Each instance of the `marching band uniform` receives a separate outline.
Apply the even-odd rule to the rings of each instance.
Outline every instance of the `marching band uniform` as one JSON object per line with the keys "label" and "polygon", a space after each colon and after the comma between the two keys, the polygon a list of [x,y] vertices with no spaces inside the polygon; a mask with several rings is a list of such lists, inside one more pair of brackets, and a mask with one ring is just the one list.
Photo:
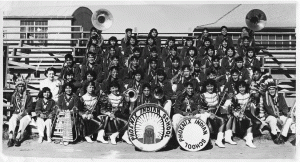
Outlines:
{"label": "marching band uniform", "polygon": [[178,68],[174,68],[173,66],[166,71],[167,77],[167,79],[172,79],[177,73],[178,75],[179,70],[180,72],[180,67],[181,67],[179,64]]}
{"label": "marching band uniform", "polygon": [[93,142],[90,138],[90,136],[97,132],[98,132],[97,140],[102,137],[103,139],[103,132],[102,135],[100,131],[99,130],[104,126],[103,121],[100,121],[97,117],[100,113],[100,106],[99,99],[96,95],[92,95],[87,93],[80,98],[80,106],[78,107],[79,111],[79,115],[83,117],[84,116],[92,115],[92,120],[87,119],[87,117],[83,119],[82,119],[81,123],[82,127],[82,130],[80,130],[83,137],[85,137],[85,138],[87,142],[91,143]]}
{"label": "marching band uniform", "polygon": [[[287,137],[288,131],[292,123],[293,122],[291,118],[288,114],[288,107],[286,103],[285,99],[282,93],[278,93],[276,89],[276,92],[274,96],[271,96],[267,91],[263,96],[263,100],[264,106],[266,113],[267,116],[265,122],[270,125],[272,135],[276,135],[281,133],[282,136]],[[268,88],[277,88],[275,84],[270,82]],[[280,130],[277,125],[278,124],[278,120],[281,120],[282,124],[281,123],[282,128]]]}
{"label": "marching band uniform", "polygon": [[153,95],[150,94],[148,97],[144,96],[144,94],[140,94],[142,95],[139,95],[136,101],[136,107],[143,104],[148,103],[157,103],[158,102],[157,99],[154,98]]}
{"label": "marching band uniform", "polygon": [[81,71],[81,78],[83,82],[86,78],[85,79],[86,73],[86,72],[90,70],[94,71],[97,75],[96,80],[100,82],[103,80],[102,73],[103,70],[102,69],[101,65],[97,64],[88,64],[90,63],[87,64],[82,66]]}
{"label": "marching band uniform", "polygon": [[158,55],[157,57],[161,58],[161,54],[160,49],[158,46],[154,45],[150,46],[151,45],[147,45],[143,48],[142,57],[145,59],[149,58],[151,54],[149,54],[153,51],[150,49],[155,48]]}
{"label": "marching band uniform", "polygon": [[261,66],[261,64],[259,60],[255,57],[252,58],[246,57],[244,59],[244,64],[245,68],[248,68],[246,69],[251,68],[255,68],[253,67],[257,68],[260,68]]}
{"label": "marching band uniform", "polygon": [[233,56],[232,57],[226,56],[225,55],[222,59],[221,63],[221,67],[224,67],[225,68],[227,72],[230,72],[233,68],[234,70],[235,64],[235,60]]}
{"label": "marching band uniform", "polygon": [[[54,100],[52,99],[47,99],[46,103],[44,100],[44,98],[41,98],[37,101],[35,110],[37,118],[36,122],[39,134],[39,141],[37,142],[41,143],[44,136],[44,130],[46,126],[47,142],[51,142],[51,132],[52,120],[54,116],[56,111],[54,108],[55,104],[56,105]],[[46,116],[41,116],[41,114],[45,115]]]}
{"label": "marching band uniform", "polygon": [[24,88],[24,92],[19,92],[18,90],[14,92],[11,98],[11,104],[13,107],[13,113],[10,119],[9,120],[9,129],[8,127],[9,133],[9,137],[8,146],[10,147],[14,145],[14,139],[13,135],[15,134],[15,129],[19,120],[19,124],[18,133],[16,139],[15,147],[16,146],[20,146],[20,139],[22,134],[27,126],[30,122],[31,121],[31,117],[30,115],[32,111],[32,98],[29,93],[29,92],[26,91],[26,84],[23,80],[17,80],[16,84],[16,88],[17,87],[22,84],[23,84]]}
{"label": "marching band uniform", "polygon": [[218,35],[216,38],[215,43],[215,49],[217,49],[220,45],[221,44],[223,39],[226,38],[227,39],[228,47],[230,47],[234,46],[233,42],[232,37],[227,35],[226,33],[226,35],[220,34],[222,35]]}
{"label": "marching band uniform", "polygon": [[[130,45],[130,41],[132,30],[131,28],[127,28],[125,31],[125,37],[121,39],[121,46],[124,51],[125,51],[126,48]],[[128,34],[126,33],[130,32],[130,33],[129,37]]]}
{"label": "marching band uniform", "polygon": [[63,79],[67,71],[73,71],[74,75],[74,79],[77,81],[81,81],[81,74],[80,76],[81,71],[79,66],[73,62],[73,63],[70,67],[68,66],[67,65],[62,67],[60,74],[59,79]]}
{"label": "marching band uniform", "polygon": [[[110,135],[111,143],[115,145],[116,145],[116,138],[119,134],[121,132],[125,130],[127,126],[127,121],[129,117],[129,114],[128,103],[126,103],[123,96],[117,96],[111,93],[107,96],[108,100],[106,104],[104,104],[101,108],[101,117],[105,122],[104,126],[104,130],[101,130],[102,132],[105,131],[106,134]],[[122,138],[124,140],[129,144],[130,144],[128,137],[127,131],[126,130]],[[111,115],[112,114],[116,117],[112,118],[111,119]],[[102,141],[100,142],[107,143],[107,141],[106,141]]]}
{"label": "marching band uniform", "polygon": [[184,87],[184,85],[186,82],[190,82],[194,85],[192,86],[195,87],[195,91],[198,92],[200,91],[200,86],[199,88],[200,84],[199,85],[198,80],[191,76],[187,78],[184,77],[183,76],[181,81],[179,81],[177,90],[179,91],[183,91]]}
{"label": "marching band uniform", "polygon": [[249,84],[250,82],[250,75],[248,69],[244,68],[246,67],[239,68],[236,66],[235,70],[236,68],[239,72],[239,80],[242,80],[247,81],[245,82]]}

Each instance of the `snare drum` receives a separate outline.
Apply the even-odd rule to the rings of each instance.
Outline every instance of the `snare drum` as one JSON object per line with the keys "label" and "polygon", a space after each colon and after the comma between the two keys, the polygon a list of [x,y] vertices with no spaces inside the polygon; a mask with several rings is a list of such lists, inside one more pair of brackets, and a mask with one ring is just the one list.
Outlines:
{"label": "snare drum", "polygon": [[192,117],[185,117],[179,122],[178,127],[176,131],[176,137],[178,142],[180,146],[186,150],[191,151],[198,151],[202,149],[208,144],[210,137],[210,133],[209,128],[206,123],[199,118],[190,116]]}
{"label": "snare drum", "polygon": [[133,145],[141,150],[146,151],[156,151],[166,146],[171,137],[172,133],[172,126],[171,119],[166,111],[162,107],[157,104],[153,103],[146,103],[141,105],[134,109],[129,118],[128,123],[128,134],[129,138]]}

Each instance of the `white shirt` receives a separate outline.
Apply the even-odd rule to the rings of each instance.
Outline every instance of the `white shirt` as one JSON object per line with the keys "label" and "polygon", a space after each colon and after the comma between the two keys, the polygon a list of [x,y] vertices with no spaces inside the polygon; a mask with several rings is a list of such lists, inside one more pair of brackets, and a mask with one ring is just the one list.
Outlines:
{"label": "white shirt", "polygon": [[50,81],[47,77],[46,79],[41,81],[40,84],[40,89],[41,91],[44,87],[48,87],[49,88],[51,92],[53,97],[51,98],[56,102],[58,101],[58,97],[59,87],[61,84],[62,83],[58,80],[55,80],[55,79],[52,81]]}

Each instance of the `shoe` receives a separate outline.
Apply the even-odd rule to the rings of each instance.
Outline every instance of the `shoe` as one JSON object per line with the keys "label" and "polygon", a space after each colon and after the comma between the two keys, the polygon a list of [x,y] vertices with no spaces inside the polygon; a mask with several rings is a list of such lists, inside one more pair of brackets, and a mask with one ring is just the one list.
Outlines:
{"label": "shoe", "polygon": [[122,140],[124,140],[127,144],[132,145],[132,144],[128,137],[127,131],[126,130],[123,136],[122,135]]}
{"label": "shoe", "polygon": [[62,143],[64,144],[62,145],[66,146],[70,143],[66,141]]}
{"label": "shoe", "polygon": [[18,147],[21,145],[21,142],[18,138],[15,143],[15,146]]}
{"label": "shoe", "polygon": [[103,137],[104,137],[104,130],[103,129],[99,131],[98,134],[97,138],[97,142],[100,143],[108,144],[108,141],[105,141]]}
{"label": "shoe", "polygon": [[222,142],[224,135],[224,133],[223,132],[219,132],[217,136],[217,138],[215,142],[215,146],[216,145],[221,148],[225,148],[225,146]]}
{"label": "shoe", "polygon": [[226,142],[233,145],[237,145],[237,143],[232,140],[232,130],[228,130],[226,131],[225,132],[225,142]]}
{"label": "shoe", "polygon": [[52,139],[51,138],[47,138],[47,142],[50,143],[52,142]]}
{"label": "shoe", "polygon": [[9,139],[8,144],[7,142],[8,147],[10,147],[14,146],[14,140],[13,139]]}
{"label": "shoe", "polygon": [[119,134],[119,132],[115,132],[117,133],[114,133],[110,136],[111,144],[116,145],[117,143],[116,142],[116,138]]}
{"label": "shoe", "polygon": [[253,142],[253,134],[252,133],[248,133],[244,138],[246,141],[246,145],[250,147],[251,148],[255,148],[257,147],[253,144],[252,140]]}
{"label": "shoe", "polygon": [[85,138],[88,143],[93,143],[93,142],[89,136],[86,136]]}
{"label": "shoe", "polygon": [[43,137],[39,137],[38,142],[38,143],[42,143],[43,141]]}

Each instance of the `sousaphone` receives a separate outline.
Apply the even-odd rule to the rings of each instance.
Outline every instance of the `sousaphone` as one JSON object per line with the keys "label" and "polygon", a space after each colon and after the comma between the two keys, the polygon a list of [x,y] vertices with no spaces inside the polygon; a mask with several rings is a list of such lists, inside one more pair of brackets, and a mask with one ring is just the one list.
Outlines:
{"label": "sousaphone", "polygon": [[109,11],[105,9],[100,9],[96,11],[95,11],[92,16],[91,19],[93,26],[99,30],[105,30],[109,29],[112,26],[113,22],[113,16],[110,11]]}
{"label": "sousaphone", "polygon": [[254,9],[250,11],[249,11],[247,15],[246,16],[245,20],[248,27],[250,29],[254,31],[258,31],[264,28],[267,22],[267,18],[265,13],[262,11],[258,9]]}

